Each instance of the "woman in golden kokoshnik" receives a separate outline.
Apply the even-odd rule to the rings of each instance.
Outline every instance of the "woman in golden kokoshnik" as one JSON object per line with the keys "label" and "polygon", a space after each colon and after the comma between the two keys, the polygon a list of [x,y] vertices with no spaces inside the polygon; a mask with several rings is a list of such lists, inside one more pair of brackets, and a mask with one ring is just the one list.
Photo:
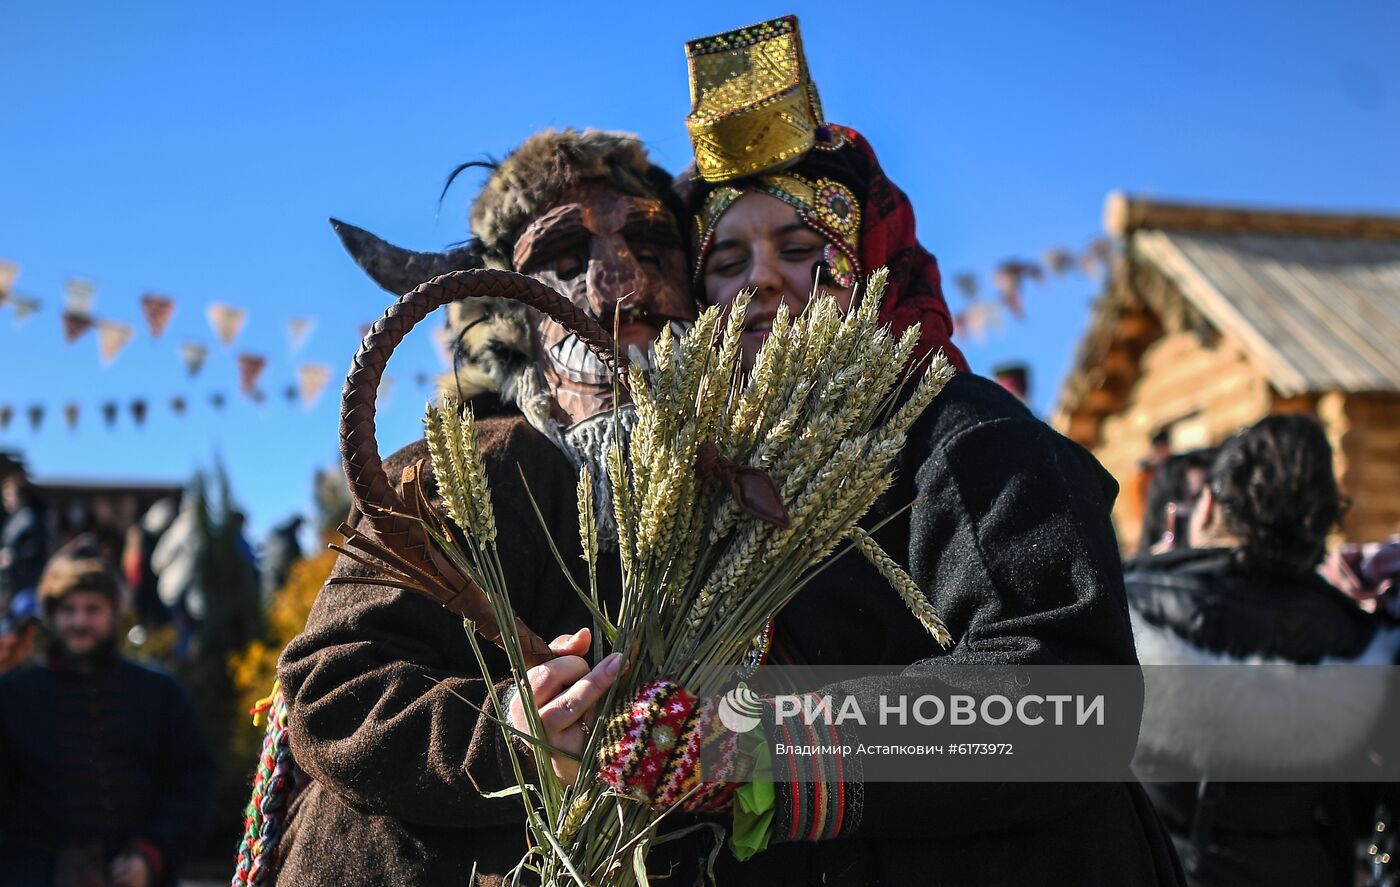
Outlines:
{"label": "woman in golden kokoshnik", "polygon": [[[702,302],[726,306],[745,288],[756,291],[745,318],[744,358],[751,365],[781,304],[800,313],[816,283],[848,307],[859,282],[880,266],[890,270],[879,315],[896,333],[920,322],[922,355],[941,350],[961,371],[916,424],[895,467],[896,483],[866,519],[867,527],[894,515],[874,536],[910,572],[955,639],[943,650],[893,595],[877,593],[885,580],[861,557],[848,554],[818,576],[774,620],[768,663],[899,666],[894,681],[854,680],[823,689],[837,700],[855,696],[864,712],[878,709],[877,695],[935,686],[959,666],[1137,665],[1110,514],[1117,485],[1090,454],[1043,424],[1001,387],[970,372],[954,344],[936,262],[915,238],[913,211],[905,195],[885,177],[868,142],[853,129],[825,122],[805,65],[795,18],[788,17],[687,44],[693,104],[689,122],[696,162],[678,181],[693,234],[692,279]],[[992,885],[996,884],[1153,885],[1182,883],[1178,861],[1143,791],[1137,783],[865,783],[836,759],[829,782],[774,781],[771,793],[757,782],[708,793],[707,810],[733,823],[717,869],[720,885]],[[648,754],[629,739],[604,750],[603,775],[630,793],[649,785],[632,765]],[[785,733],[785,724],[768,735],[771,743],[841,746],[841,727]],[[648,724],[623,717],[611,735],[648,738]],[[683,689],[658,681],[644,691],[692,703]]]}

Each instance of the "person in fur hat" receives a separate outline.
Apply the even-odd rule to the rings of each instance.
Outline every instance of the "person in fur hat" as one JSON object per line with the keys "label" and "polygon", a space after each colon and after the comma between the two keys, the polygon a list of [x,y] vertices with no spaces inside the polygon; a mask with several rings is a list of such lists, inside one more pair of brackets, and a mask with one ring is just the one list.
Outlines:
{"label": "person in fur hat", "polygon": [[[1224,666],[1213,668],[1149,668],[1138,765],[1143,774],[1189,775],[1193,781],[1155,781],[1146,785],[1173,838],[1191,885],[1339,885],[1352,883],[1353,852],[1346,800],[1339,787],[1317,780],[1345,762],[1365,756],[1386,708],[1388,669],[1347,669],[1348,664],[1389,665],[1394,661],[1400,637],[1317,574],[1327,535],[1342,515],[1331,446],[1317,420],[1300,415],[1267,417],[1221,446],[1190,514],[1190,547],[1136,559],[1126,577],[1138,653],[1144,666]],[[1291,777],[1308,782],[1268,782]]]}
{"label": "person in fur hat", "polygon": [[123,594],[114,574],[89,537],[78,537],[47,562],[38,587],[39,602],[54,640],[46,662],[17,670],[0,678],[0,806],[0,855],[3,884],[28,887],[104,884],[133,887],[176,884],[179,863],[200,838],[212,777],[213,762],[189,697],[171,676],[122,657],[116,649]]}
{"label": "person in fur hat", "polygon": [[[486,684],[464,636],[461,618],[422,597],[366,582],[324,586],[301,634],[288,645],[278,664],[292,755],[312,780],[293,802],[282,833],[263,838],[259,859],[240,859],[241,882],[309,885],[497,883],[525,854],[519,798],[484,796],[513,783],[500,729],[476,711],[497,688]],[[470,212],[472,241],[445,254],[404,251],[346,223],[335,223],[348,249],[369,275],[396,296],[446,271],[484,267],[518,270],[548,284],[610,329],[641,363],[665,324],[686,325],[695,317],[670,175],[652,163],[636,137],[620,133],[568,130],[537,133],[494,165]],[[602,473],[614,406],[611,377],[574,336],[515,305],[472,300],[450,306],[448,325],[457,358],[456,371],[442,382],[446,390],[472,402],[495,508],[508,586],[516,607],[560,656],[544,667],[575,679],[609,664],[587,662],[589,616],[547,548],[545,532],[558,543],[563,562],[580,565],[575,494],[578,471]],[[429,455],[421,439],[384,460],[390,478]],[[371,577],[359,564],[341,557],[332,577]],[[509,673],[503,655],[487,650],[493,673]],[[529,502],[532,496],[549,525],[541,527]],[[616,600],[621,588],[602,588],[603,597]],[[617,576],[618,569],[599,568],[599,576]]]}
{"label": "person in fur hat", "polygon": [[[815,284],[846,311],[862,297],[856,285],[878,267],[889,271],[877,314],[896,336],[918,324],[919,344],[911,363],[940,351],[960,371],[913,425],[893,467],[894,481],[862,522],[944,620],[953,640],[944,648],[909,613],[868,560],[853,552],[835,557],[774,617],[761,645],[765,663],[834,677],[834,666],[878,666],[878,674],[800,686],[838,711],[878,712],[888,699],[913,699],[1010,673],[1030,675],[1040,666],[1098,666],[1127,678],[1111,700],[1120,730],[1088,752],[1113,781],[920,781],[911,762],[906,782],[871,777],[858,746],[868,734],[830,717],[764,717],[755,779],[736,786],[708,775],[733,773],[738,754],[706,763],[697,749],[725,733],[694,729],[682,743],[675,725],[705,722],[708,703],[660,674],[607,723],[599,764],[615,788],[684,817],[698,807],[728,830],[719,848],[707,833],[698,840],[719,884],[920,887],[924,885],[1178,885],[1181,876],[1172,846],[1142,787],[1126,777],[1137,725],[1136,663],[1110,513],[1118,487],[1092,455],[1035,418],[1010,391],[971,372],[955,342],[937,261],[917,237],[913,204],[886,174],[868,140],[858,130],[826,121],[804,58],[796,16],[787,16],[686,43],[691,78],[689,127],[696,160],[677,183],[690,215],[692,278],[702,302],[728,309],[745,289],[753,292],[739,338],[742,365],[752,368],[781,311],[804,312]],[[694,796],[680,801],[673,787],[699,784]],[[937,744],[941,733],[929,730],[909,735]],[[665,700],[666,721],[654,717],[658,699]]]}
{"label": "person in fur hat", "polygon": [[[469,211],[473,238],[464,246],[441,253],[412,252],[394,246],[361,229],[336,220],[331,221],[356,262],[385,289],[397,296],[440,273],[486,267],[519,271],[549,284],[612,331],[614,313],[620,313],[619,347],[645,353],[665,323],[685,324],[695,318],[694,302],[685,283],[685,258],[677,222],[680,210],[666,172],[651,164],[641,143],[632,135],[594,130],[548,130],[527,139],[501,163],[463,163],[449,178],[449,184],[464,169],[485,166],[492,171]],[[612,378],[575,337],[516,302],[470,299],[448,306],[447,328],[454,347],[455,373],[446,380],[447,390],[463,399],[483,398],[474,405],[478,413],[498,411],[498,403],[524,411],[534,425],[551,431],[596,415],[612,406]]]}

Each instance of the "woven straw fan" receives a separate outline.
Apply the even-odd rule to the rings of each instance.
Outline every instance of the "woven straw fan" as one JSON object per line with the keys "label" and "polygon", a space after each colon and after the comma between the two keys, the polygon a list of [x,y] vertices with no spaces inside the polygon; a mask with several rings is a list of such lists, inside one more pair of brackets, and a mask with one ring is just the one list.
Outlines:
{"label": "woven straw fan", "polygon": [[[374,536],[348,523],[339,527],[346,543],[331,547],[382,574],[373,578],[343,577],[331,582],[377,584],[416,592],[470,620],[482,636],[500,645],[502,631],[482,590],[440,553],[422,523],[448,529],[429,503],[422,487],[423,462],[405,469],[401,482],[406,496],[401,496],[383,469],[376,438],[375,417],[377,390],[390,355],[415,325],[442,305],[471,298],[500,298],[523,302],[572,331],[625,383],[627,359],[616,352],[613,339],[596,321],[546,285],[517,273],[497,270],[454,271],[431,279],[400,298],[370,329],[355,356],[343,390],[340,430],[341,453],[355,506]],[[515,624],[528,665],[554,658],[546,642],[515,616]]]}

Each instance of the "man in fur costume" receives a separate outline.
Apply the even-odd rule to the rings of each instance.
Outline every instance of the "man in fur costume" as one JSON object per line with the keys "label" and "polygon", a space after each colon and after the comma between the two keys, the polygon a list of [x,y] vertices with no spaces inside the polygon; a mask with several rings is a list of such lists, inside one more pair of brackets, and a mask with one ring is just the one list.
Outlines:
{"label": "man in fur costume", "polygon": [[[439,274],[481,267],[515,270],[546,282],[611,330],[615,314],[620,314],[619,345],[625,350],[635,347],[644,355],[665,324],[694,320],[694,304],[685,284],[685,258],[677,222],[680,209],[665,172],[650,163],[640,142],[628,135],[590,130],[539,133],[527,140],[501,164],[466,163],[453,173],[484,164],[493,171],[471,208],[472,241],[444,253],[418,253],[400,249],[354,226],[331,220],[350,254],[377,283],[396,296]],[[612,378],[575,337],[516,302],[474,299],[449,305],[447,321],[455,352],[455,373],[448,388],[466,399],[487,394],[530,414],[538,426],[541,411],[562,425],[580,421],[611,407]]]}
{"label": "man in fur costume", "polygon": [[[483,681],[458,616],[422,597],[363,581],[323,587],[303,632],[285,649],[277,670],[288,705],[287,731],[295,760],[313,779],[293,803],[271,860],[280,883],[302,885],[409,885],[498,882],[525,854],[520,798],[485,796],[514,783],[499,728],[478,713],[490,693],[505,692]],[[445,271],[482,267],[515,269],[549,284],[591,314],[641,358],[665,325],[694,319],[670,176],[650,162],[636,138],[613,133],[565,131],[538,133],[493,168],[470,213],[473,241],[447,253],[415,253],[396,248],[358,229],[335,223],[352,255],[377,282],[397,295]],[[595,666],[587,662],[589,616],[548,550],[546,533],[557,541],[564,563],[580,565],[575,488],[579,470],[600,471],[613,404],[611,380],[577,339],[517,306],[472,300],[452,305],[448,325],[456,345],[457,369],[444,386],[472,399],[495,510],[507,582],[516,608],[561,656],[542,668],[565,669],[570,683]],[[390,479],[428,455],[422,439],[384,460]],[[333,570],[335,578],[370,578],[366,569],[343,557]],[[508,674],[503,654],[486,650],[493,674]],[[546,520],[542,528],[530,503],[531,495]],[[620,589],[602,588],[603,597],[615,601]]]}

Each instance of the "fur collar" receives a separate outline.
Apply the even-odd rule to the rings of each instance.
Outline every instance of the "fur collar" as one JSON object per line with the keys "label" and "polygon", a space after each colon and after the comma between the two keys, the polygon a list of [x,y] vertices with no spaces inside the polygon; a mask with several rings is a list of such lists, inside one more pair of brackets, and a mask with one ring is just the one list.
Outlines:
{"label": "fur collar", "polygon": [[1360,750],[1375,728],[1387,697],[1391,668],[1340,668],[1347,665],[1390,666],[1400,648],[1400,631],[1379,630],[1361,655],[1350,659],[1324,659],[1314,666],[1261,656],[1237,658],[1202,650],[1166,628],[1152,625],[1134,612],[1133,625],[1139,658],[1144,667],[1145,700],[1138,748],[1183,759],[1202,773],[1220,773],[1233,767],[1251,771],[1267,768],[1284,770],[1326,766]]}
{"label": "fur collar", "polygon": [[449,305],[448,310],[448,355],[453,364],[453,372],[445,375],[438,381],[441,390],[464,401],[484,393],[495,393],[503,402],[518,405],[522,376],[535,370],[531,344],[531,332],[526,308],[523,304],[503,299],[468,299]]}

